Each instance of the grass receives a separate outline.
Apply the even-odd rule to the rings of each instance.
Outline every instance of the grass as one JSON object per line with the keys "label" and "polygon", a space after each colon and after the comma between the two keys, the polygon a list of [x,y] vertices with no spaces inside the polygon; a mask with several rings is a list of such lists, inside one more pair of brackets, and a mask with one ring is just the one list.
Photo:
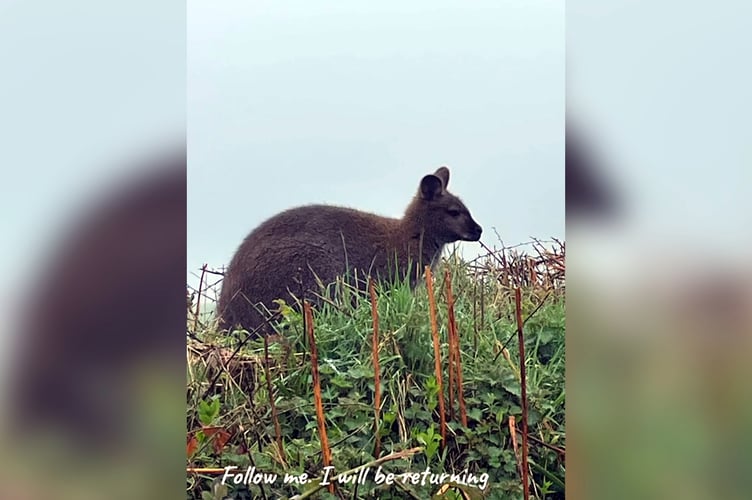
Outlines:
{"label": "grass", "polygon": [[[562,289],[522,280],[524,273],[509,273],[509,259],[505,259],[507,275],[497,259],[490,257],[470,264],[454,257],[444,261],[435,275],[434,283],[440,332],[445,401],[446,397],[447,313],[443,270],[451,273],[460,343],[467,427],[461,426],[457,402],[451,406],[446,443],[440,443],[437,385],[426,286],[411,291],[404,282],[388,288],[377,287],[381,397],[379,436],[382,456],[419,447],[419,451],[370,467],[363,484],[337,483],[336,496],[321,488],[314,498],[431,498],[448,479],[439,477],[440,473],[469,475],[486,488],[463,487],[471,498],[522,498],[522,485],[518,463],[521,445],[521,387],[515,317],[513,282],[524,283],[522,288],[527,380],[531,498],[564,499],[565,397],[564,384],[565,348],[565,309]],[[310,350],[303,334],[303,315],[291,308],[285,308],[283,335],[268,344],[268,381],[263,339],[254,339],[237,348],[245,333],[220,336],[211,325],[196,329],[188,343],[188,466],[200,470],[187,476],[187,497],[204,499],[293,497],[315,488],[325,472],[314,404]],[[331,477],[375,460],[374,376],[371,343],[373,332],[371,305],[366,298],[351,305],[346,285],[338,289],[339,304],[326,304],[314,312],[315,334],[327,435],[332,457]],[[233,475],[222,485],[224,471],[210,471],[236,465],[235,473],[245,473],[248,467],[268,475],[269,484],[233,484]],[[377,473],[396,475],[394,485],[377,484]],[[436,481],[427,473],[423,484],[402,473],[423,473],[428,468]],[[306,473],[308,484],[285,484],[285,476],[299,478]],[[442,498],[462,498],[452,491]],[[510,416],[517,421],[516,429],[510,423]]]}

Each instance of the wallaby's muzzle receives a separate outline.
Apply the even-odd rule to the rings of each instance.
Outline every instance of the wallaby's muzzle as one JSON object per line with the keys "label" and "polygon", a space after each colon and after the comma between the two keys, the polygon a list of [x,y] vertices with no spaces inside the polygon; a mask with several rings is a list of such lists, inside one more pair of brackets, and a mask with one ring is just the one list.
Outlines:
{"label": "wallaby's muzzle", "polygon": [[479,241],[482,233],[482,227],[475,222],[474,225],[463,238],[464,241]]}

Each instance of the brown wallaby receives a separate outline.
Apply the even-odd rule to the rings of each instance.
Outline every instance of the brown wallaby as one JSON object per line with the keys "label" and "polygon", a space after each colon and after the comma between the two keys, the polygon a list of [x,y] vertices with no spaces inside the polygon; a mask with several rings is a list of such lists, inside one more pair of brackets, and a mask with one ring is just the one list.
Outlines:
{"label": "brown wallaby", "polygon": [[[331,284],[340,276],[372,276],[383,281],[409,278],[411,286],[415,287],[426,265],[436,266],[445,244],[457,241],[479,241],[482,231],[460,199],[448,192],[449,169],[442,167],[421,179],[418,191],[401,219],[388,218],[344,207],[313,205],[290,209],[270,218],[250,233],[237,250],[226,272],[217,309],[221,328],[241,327],[251,332],[263,324],[270,310],[276,309],[274,299],[281,299],[291,305],[304,293],[307,300],[317,303],[315,292],[320,292],[321,285]],[[364,289],[364,281],[359,281],[359,288]]]}

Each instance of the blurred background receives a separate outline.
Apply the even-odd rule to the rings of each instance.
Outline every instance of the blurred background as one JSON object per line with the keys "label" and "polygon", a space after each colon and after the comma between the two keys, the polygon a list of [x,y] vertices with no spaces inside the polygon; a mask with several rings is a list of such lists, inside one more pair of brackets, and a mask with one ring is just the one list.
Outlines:
{"label": "blurred background", "polygon": [[569,441],[567,492],[573,498],[749,498],[751,457],[749,442],[752,407],[748,382],[752,369],[748,361],[752,344],[752,264],[750,257],[752,202],[750,197],[752,150],[749,139],[749,119],[752,108],[752,72],[745,62],[752,46],[748,25],[752,7],[744,2],[699,3],[568,0],[567,5],[567,325],[567,409]]}
{"label": "blurred background", "polygon": [[185,324],[185,4],[181,2],[9,1],[0,2],[0,100],[2,244],[0,250],[4,271],[0,294],[0,384],[3,399],[0,405],[0,479],[3,498],[147,498],[156,493],[171,497],[184,487],[183,452],[185,441],[185,365],[183,331]]}

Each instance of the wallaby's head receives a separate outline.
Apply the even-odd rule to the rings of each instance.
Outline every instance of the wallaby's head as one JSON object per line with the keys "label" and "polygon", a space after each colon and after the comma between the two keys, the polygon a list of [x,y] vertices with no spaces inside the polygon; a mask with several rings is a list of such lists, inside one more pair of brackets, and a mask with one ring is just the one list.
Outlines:
{"label": "wallaby's head", "polygon": [[441,167],[433,173],[424,176],[420,182],[418,192],[406,212],[405,217],[415,229],[422,230],[430,237],[442,244],[449,243],[460,240],[467,241],[478,241],[482,233],[482,228],[472,217],[468,209],[459,198],[447,191],[447,187],[449,180],[449,168]]}

